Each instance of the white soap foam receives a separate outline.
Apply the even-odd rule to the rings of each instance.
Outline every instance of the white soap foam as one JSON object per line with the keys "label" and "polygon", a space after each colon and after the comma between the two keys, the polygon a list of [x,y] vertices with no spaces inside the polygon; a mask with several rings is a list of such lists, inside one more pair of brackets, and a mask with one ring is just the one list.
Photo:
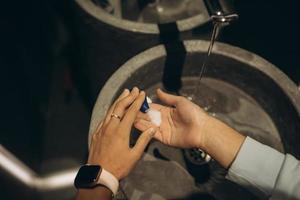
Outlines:
{"label": "white soap foam", "polygon": [[147,96],[146,99],[148,104],[151,104],[152,102],[151,98]]}
{"label": "white soap foam", "polygon": [[161,123],[162,119],[161,121],[161,112],[157,110],[151,109],[149,109],[147,113],[150,118],[152,123],[157,126],[159,127]]}

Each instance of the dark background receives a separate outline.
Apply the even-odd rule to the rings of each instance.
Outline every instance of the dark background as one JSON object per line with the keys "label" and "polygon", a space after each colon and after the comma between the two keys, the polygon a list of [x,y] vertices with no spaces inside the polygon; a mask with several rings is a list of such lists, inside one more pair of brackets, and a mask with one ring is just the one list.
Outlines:
{"label": "dark background", "polygon": [[[76,53],[81,50],[80,45],[76,38],[73,15],[70,7],[71,1],[56,0],[52,1],[28,0],[24,1],[10,1],[2,2],[0,8],[0,73],[1,89],[0,110],[1,114],[0,131],[0,143],[40,174],[45,174],[60,168],[74,166],[84,162],[87,154],[87,140],[89,121],[93,104],[96,98],[90,91],[89,85],[85,81],[90,75],[80,76],[78,69],[81,65],[81,57]],[[254,52],[268,60],[287,74],[296,84],[300,83],[299,47],[300,43],[300,18],[297,12],[299,8],[297,1],[259,0],[235,0],[235,7],[240,16],[239,21],[225,29],[220,40]],[[0,176],[1,193],[5,195],[7,199],[14,198],[21,194],[12,194],[13,188],[4,176]],[[105,74],[105,70],[100,72]]]}

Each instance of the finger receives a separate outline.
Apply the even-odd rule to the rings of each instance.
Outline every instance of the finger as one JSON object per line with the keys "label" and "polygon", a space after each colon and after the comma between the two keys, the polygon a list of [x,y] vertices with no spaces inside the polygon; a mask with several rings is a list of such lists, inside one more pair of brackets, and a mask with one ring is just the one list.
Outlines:
{"label": "finger", "polygon": [[[131,91],[131,93],[127,88],[126,91],[127,95],[125,94],[126,95],[121,95],[114,103],[109,110],[109,111],[106,116],[106,124],[110,121],[112,117],[111,117],[113,113],[121,118],[123,115],[123,113],[118,113],[118,111],[115,111],[116,105],[118,105],[118,103],[131,95],[135,96],[136,95],[137,95],[139,91],[137,87],[134,87]],[[115,120],[120,121],[120,119],[116,118],[115,119]]]}
{"label": "finger", "polygon": [[179,96],[172,95],[164,92],[160,89],[157,89],[157,95],[160,100],[164,103],[170,106],[175,106],[177,104],[181,97]]}
{"label": "finger", "polygon": [[101,130],[103,123],[103,121],[101,121],[98,125],[95,132],[92,133],[90,145],[89,149],[93,149],[97,140],[100,136],[101,134]]}
{"label": "finger", "polygon": [[91,148],[97,139],[98,138],[100,137],[101,133],[101,128],[103,124],[103,121],[99,122],[99,123],[97,127],[95,132],[94,130],[94,132],[92,134],[90,147],[91,145]]}
{"label": "finger", "polygon": [[97,140],[97,134],[95,133],[93,133],[91,139],[90,145],[88,149],[89,150],[94,148],[96,140]]}
{"label": "finger", "polygon": [[101,121],[98,125],[95,132],[97,134],[99,134],[101,127],[102,129],[103,121]]}
{"label": "finger", "polygon": [[149,121],[142,119],[137,119],[139,120],[135,121],[134,126],[136,128],[140,131],[144,131],[152,127],[153,128],[156,126]]}
{"label": "finger", "polygon": [[140,158],[144,151],[146,147],[154,136],[156,131],[157,130],[153,128],[149,128],[151,129],[148,129],[141,134],[132,150],[136,153],[137,157]]}
{"label": "finger", "polygon": [[128,132],[130,132],[131,127],[133,124],[140,109],[144,101],[145,97],[145,92],[142,91],[134,102],[130,107],[126,113],[125,114],[122,121],[121,120],[122,126]]}
{"label": "finger", "polygon": [[154,138],[160,141],[162,141],[162,131],[161,133],[160,128],[157,127],[150,122],[145,120],[139,120],[135,122],[134,127],[140,131],[143,131],[141,132],[148,130],[149,128],[153,128],[156,129],[156,134],[155,132]]}
{"label": "finger", "polygon": [[142,112],[138,112],[136,119],[142,119],[150,121],[151,120],[148,114]]}
{"label": "finger", "polygon": [[113,111],[114,114],[116,114],[122,118],[124,114],[126,109],[131,105],[138,96],[139,94],[139,90],[136,86],[130,93],[127,97],[124,98],[117,102]]}
{"label": "finger", "polygon": [[104,124],[107,124],[109,121],[111,117],[111,115],[115,107],[116,103],[120,101],[122,99],[126,97],[130,94],[130,91],[127,89],[126,88],[118,98],[109,109],[107,113],[106,114],[104,122]]}
{"label": "finger", "polygon": [[135,100],[139,95],[139,91],[138,88],[135,87],[128,96],[122,99],[116,103],[115,108],[112,113],[114,115],[116,115],[116,117],[114,117],[112,116],[109,122],[109,126],[112,128],[118,126],[124,115],[126,110],[132,105]]}

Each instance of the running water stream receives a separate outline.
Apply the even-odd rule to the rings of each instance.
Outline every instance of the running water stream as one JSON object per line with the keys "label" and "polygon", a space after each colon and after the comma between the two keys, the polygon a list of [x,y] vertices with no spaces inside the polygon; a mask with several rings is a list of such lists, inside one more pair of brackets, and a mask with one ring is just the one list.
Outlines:
{"label": "running water stream", "polygon": [[[216,15],[211,16],[211,18],[213,22],[213,29],[210,41],[207,52],[204,57],[202,65],[199,72],[198,81],[196,81],[195,89],[191,95],[192,96],[187,96],[188,99],[193,100],[196,104],[200,105],[198,101],[196,100],[198,95],[199,95],[200,91],[201,80],[206,70],[206,66],[207,64],[213,48],[213,46],[217,37],[219,30],[220,27],[225,25],[229,25],[231,22],[236,20],[237,18],[238,20],[238,15],[234,13],[230,14],[225,14],[227,15],[222,14],[222,12],[217,12]],[[204,109],[204,110],[208,111],[208,110],[210,106],[208,105],[202,105]]]}
{"label": "running water stream", "polygon": [[194,94],[197,94],[199,92],[199,88],[201,81],[202,77],[205,72],[206,65],[213,48],[215,41],[217,37],[220,25],[220,23],[215,23],[214,26],[213,31],[211,36],[209,45],[207,51],[207,53],[206,53],[200,70],[198,82],[197,87],[196,86]]}
{"label": "running water stream", "polygon": [[217,37],[220,25],[220,24],[221,23],[218,22],[214,23],[213,29],[211,37],[209,46],[206,54],[205,55],[202,65],[200,69],[199,75],[198,78],[198,82],[197,80],[196,85],[194,91],[192,95],[193,96],[189,98],[190,100],[194,100],[197,98],[195,98],[200,91],[199,92],[200,88],[201,80],[206,70],[206,66],[212,51],[214,43]]}

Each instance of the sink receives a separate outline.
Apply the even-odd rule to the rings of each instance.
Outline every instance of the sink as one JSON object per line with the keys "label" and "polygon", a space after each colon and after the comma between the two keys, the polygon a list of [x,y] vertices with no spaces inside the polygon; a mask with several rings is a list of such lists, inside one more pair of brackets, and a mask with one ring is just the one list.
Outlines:
{"label": "sink", "polygon": [[[132,0],[125,1],[113,0],[78,0],[70,2],[70,10],[72,18],[74,22],[73,31],[78,42],[74,57],[80,59],[74,63],[77,65],[77,72],[86,87],[85,94],[88,89],[92,100],[95,100],[100,90],[108,79],[114,72],[120,66],[130,58],[147,49],[170,40],[209,39],[212,29],[210,16],[203,0],[188,0],[184,1],[178,0],[174,0],[170,1],[164,0],[155,1],[155,5],[151,4],[152,0],[148,1]],[[159,7],[164,9],[159,16],[151,11]],[[142,9],[138,8],[138,2],[148,2]],[[107,8],[112,5],[116,12],[111,13]],[[122,9],[122,15],[117,14]],[[138,20],[142,18],[148,20]],[[220,36],[222,31],[219,31]]]}
{"label": "sink", "polygon": [[196,27],[204,24],[210,21],[207,9],[203,0],[188,0],[184,1],[178,0],[167,1],[169,0],[142,1],[122,0],[124,1],[112,0],[108,1],[104,0],[76,0],[76,3],[86,12],[96,18],[100,22],[105,23],[117,28],[134,32],[157,34],[159,33],[157,25],[159,23],[166,23],[177,22],[178,30],[183,31],[191,30]]}
{"label": "sink", "polygon": [[[300,112],[300,93],[297,87],[288,77],[272,64],[260,57],[250,52],[230,45],[216,42],[199,89],[194,101],[206,109],[209,114],[223,121],[243,134],[247,135],[284,153],[288,152],[299,158],[300,154],[300,138],[299,134],[300,130],[299,116]],[[202,154],[194,150],[173,148],[163,145],[154,139],[149,145],[134,171],[125,179],[121,183],[121,191],[118,198],[126,198],[134,200],[143,199],[197,199],[201,198],[206,199],[258,199],[247,190],[224,178],[226,171],[213,159],[208,162],[203,162]],[[94,131],[96,126],[104,116],[109,106],[124,88],[130,88],[137,86],[144,89],[154,102],[158,102],[155,93],[155,89],[164,87],[162,81],[167,52],[162,44],[149,49],[135,56],[129,60],[116,71],[105,84],[99,95],[94,108],[91,120],[89,137]],[[181,76],[182,88],[177,92],[188,97],[194,94],[199,72],[209,42],[200,40],[183,41],[187,52]],[[137,130],[133,130],[130,143],[134,144],[139,134]]]}

